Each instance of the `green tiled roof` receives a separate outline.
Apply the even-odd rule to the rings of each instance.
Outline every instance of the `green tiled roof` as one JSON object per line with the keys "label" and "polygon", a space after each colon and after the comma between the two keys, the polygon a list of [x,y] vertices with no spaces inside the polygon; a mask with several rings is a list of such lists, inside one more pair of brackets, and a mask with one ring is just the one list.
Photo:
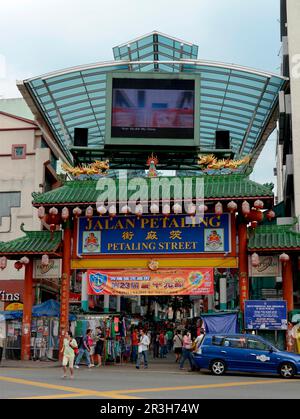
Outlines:
{"label": "green tiled roof", "polygon": [[[191,177],[186,179],[190,179],[192,187],[192,196],[196,197],[196,179],[203,179],[204,183],[204,197],[209,200],[218,199],[222,199],[226,200],[231,199],[256,198],[273,198],[273,185],[262,185],[250,180],[248,176],[244,175],[220,175],[218,176]],[[44,193],[33,193],[33,204],[37,206],[43,204],[43,205],[66,204],[79,204],[96,203],[100,191],[96,189],[98,180],[75,180],[67,182],[63,187]],[[119,181],[116,180],[117,197],[118,197]],[[134,191],[128,191],[128,200]],[[151,178],[145,178],[149,186]],[[148,188],[150,198],[151,187]],[[162,178],[172,180],[173,178]],[[173,191],[171,187],[171,196]],[[183,181],[181,177],[182,184],[183,186]]]}
{"label": "green tiled roof", "polygon": [[6,255],[13,254],[30,254],[34,253],[41,254],[47,253],[45,254],[55,253],[58,248],[60,244],[62,239],[62,235],[60,231],[54,232],[52,240],[50,231],[26,231],[25,236],[6,242],[0,242],[0,254]]}
{"label": "green tiled roof", "polygon": [[266,250],[285,249],[300,249],[300,233],[294,231],[292,225],[263,225],[256,228],[251,236],[250,236],[248,244],[248,249],[251,250],[262,249]]}

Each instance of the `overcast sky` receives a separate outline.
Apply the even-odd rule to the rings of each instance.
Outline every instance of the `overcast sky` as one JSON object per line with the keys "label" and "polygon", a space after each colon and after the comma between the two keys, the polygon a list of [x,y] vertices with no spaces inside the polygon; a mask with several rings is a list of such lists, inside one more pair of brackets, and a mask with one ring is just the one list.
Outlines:
{"label": "overcast sky", "polygon": [[[23,79],[71,66],[113,59],[112,47],[154,30],[160,31],[165,33],[199,45],[199,58],[243,65],[276,73],[280,72],[279,0],[108,0],[1,0],[0,13],[0,97],[18,97],[19,93],[15,86],[15,79]],[[257,165],[253,178],[259,182],[273,181],[274,159],[269,159],[275,152],[275,141],[274,136],[268,143]]]}

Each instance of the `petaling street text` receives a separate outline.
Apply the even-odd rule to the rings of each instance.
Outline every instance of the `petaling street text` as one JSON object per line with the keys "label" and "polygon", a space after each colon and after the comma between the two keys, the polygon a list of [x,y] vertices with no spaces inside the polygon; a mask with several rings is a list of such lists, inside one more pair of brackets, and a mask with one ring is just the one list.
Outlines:
{"label": "petaling street text", "polygon": [[200,217],[189,217],[189,223],[187,223],[184,216],[179,218],[171,217],[142,217],[139,219],[134,217],[130,218],[125,216],[116,220],[108,218],[99,219],[97,216],[96,220],[92,218],[87,220],[87,224],[85,228],[86,231],[109,230],[124,230],[133,229],[137,227],[141,229],[156,229],[179,228],[202,228],[203,226],[207,227],[216,228],[220,227],[221,223],[221,216],[212,215],[214,216]]}
{"label": "petaling street text", "polygon": [[107,248],[108,251],[135,251],[148,250],[152,251],[161,250],[197,250],[197,242],[191,241],[193,242],[160,242],[158,243],[154,242],[142,243],[144,242],[130,243],[108,243]]}

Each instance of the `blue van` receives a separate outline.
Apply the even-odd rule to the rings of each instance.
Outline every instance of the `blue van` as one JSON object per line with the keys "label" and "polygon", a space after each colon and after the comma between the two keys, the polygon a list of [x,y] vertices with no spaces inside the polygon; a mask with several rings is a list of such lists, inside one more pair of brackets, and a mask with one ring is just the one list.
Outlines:
{"label": "blue van", "polygon": [[236,334],[232,335],[206,334],[198,349],[194,354],[194,361],[198,368],[209,369],[212,374],[219,376],[223,374],[227,371],[234,371],[262,373],[273,373],[278,374],[284,378],[291,378],[296,374],[300,374],[300,355],[280,350],[267,341],[258,336],[250,334]]}

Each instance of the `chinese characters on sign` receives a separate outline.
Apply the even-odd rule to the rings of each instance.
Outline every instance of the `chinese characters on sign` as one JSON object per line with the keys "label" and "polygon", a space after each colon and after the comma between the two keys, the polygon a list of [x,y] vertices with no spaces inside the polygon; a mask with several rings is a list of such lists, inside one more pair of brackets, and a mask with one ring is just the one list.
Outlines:
{"label": "chinese characters on sign", "polygon": [[162,269],[155,272],[145,270],[139,271],[122,270],[108,271],[89,270],[87,274],[88,276],[88,295],[101,295],[105,294],[116,295],[211,295],[214,291],[214,277],[212,268],[202,268],[200,269]]}

